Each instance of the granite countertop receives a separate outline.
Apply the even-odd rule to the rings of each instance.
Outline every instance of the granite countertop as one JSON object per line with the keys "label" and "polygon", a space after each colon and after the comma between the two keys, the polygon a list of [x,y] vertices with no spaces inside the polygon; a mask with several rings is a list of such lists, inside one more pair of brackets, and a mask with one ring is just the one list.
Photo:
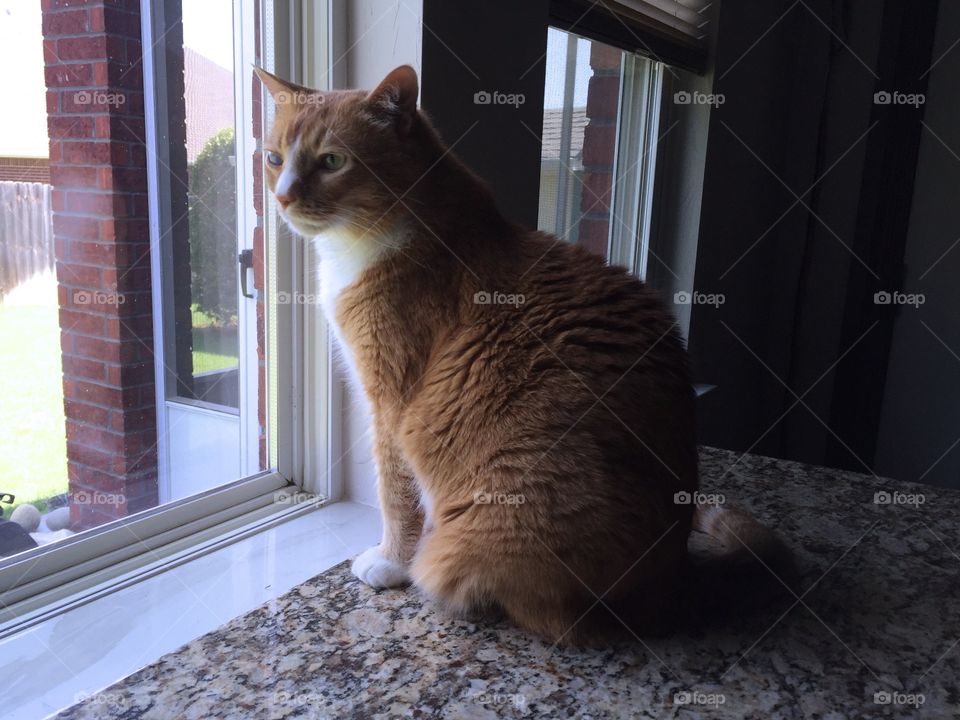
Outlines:
{"label": "granite countertop", "polygon": [[960,492],[898,482],[755,456],[706,449],[702,450],[702,491],[725,494],[727,503],[747,508],[778,530],[796,552],[803,577],[800,599],[787,597],[757,616],[739,619],[722,630],[686,633],[603,649],[554,648],[501,623],[476,624],[443,616],[413,591],[373,591],[352,577],[346,562],[305,583],[281,597],[196,640],[57,716],[61,718],[495,718],[499,717],[618,718],[813,718],[960,717],[960,537]]}

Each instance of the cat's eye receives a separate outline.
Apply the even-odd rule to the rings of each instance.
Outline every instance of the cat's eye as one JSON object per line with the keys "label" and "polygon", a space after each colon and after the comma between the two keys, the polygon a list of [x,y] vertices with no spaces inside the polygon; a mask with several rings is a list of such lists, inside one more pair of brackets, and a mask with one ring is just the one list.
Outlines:
{"label": "cat's eye", "polygon": [[340,169],[346,164],[346,156],[339,153],[326,153],[321,158],[321,164],[326,170],[335,171]]}
{"label": "cat's eye", "polygon": [[278,153],[273,151],[268,151],[266,155],[266,159],[268,164],[275,167],[279,167],[283,164],[283,160],[282,156]]}

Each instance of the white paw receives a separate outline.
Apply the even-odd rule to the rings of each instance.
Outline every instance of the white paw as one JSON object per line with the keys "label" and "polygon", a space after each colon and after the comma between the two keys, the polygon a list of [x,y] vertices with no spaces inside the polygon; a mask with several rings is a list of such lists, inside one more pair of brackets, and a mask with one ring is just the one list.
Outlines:
{"label": "white paw", "polygon": [[354,560],[351,567],[353,574],[363,582],[373,588],[383,588],[396,587],[409,584],[410,580],[406,567],[382,556],[379,545],[366,550]]}

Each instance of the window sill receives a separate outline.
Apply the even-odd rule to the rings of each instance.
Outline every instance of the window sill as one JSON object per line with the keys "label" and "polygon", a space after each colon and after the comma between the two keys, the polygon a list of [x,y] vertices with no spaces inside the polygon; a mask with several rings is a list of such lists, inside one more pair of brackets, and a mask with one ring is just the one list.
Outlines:
{"label": "window sill", "polygon": [[311,511],[200,556],[54,616],[0,641],[0,675],[16,679],[4,697],[4,715],[12,719],[45,717],[139,669],[171,651],[274,598],[379,541],[380,513],[374,508],[350,502],[339,502]]}

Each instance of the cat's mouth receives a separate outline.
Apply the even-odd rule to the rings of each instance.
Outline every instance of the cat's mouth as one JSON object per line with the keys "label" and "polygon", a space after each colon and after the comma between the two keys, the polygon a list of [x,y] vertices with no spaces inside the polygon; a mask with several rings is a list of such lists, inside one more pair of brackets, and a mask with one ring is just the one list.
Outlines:
{"label": "cat's mouth", "polygon": [[295,232],[305,237],[312,237],[318,235],[326,229],[332,224],[330,220],[321,218],[311,217],[307,217],[299,214],[292,209],[285,210],[281,209],[280,214],[289,227]]}

